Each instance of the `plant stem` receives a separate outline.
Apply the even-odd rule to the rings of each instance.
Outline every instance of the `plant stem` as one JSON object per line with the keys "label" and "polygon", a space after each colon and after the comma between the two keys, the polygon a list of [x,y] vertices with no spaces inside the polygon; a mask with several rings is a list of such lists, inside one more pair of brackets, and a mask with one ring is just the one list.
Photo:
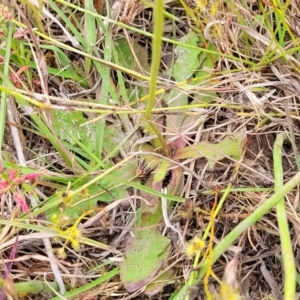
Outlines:
{"label": "plant stem", "polygon": [[[296,289],[296,274],[295,259],[294,259],[292,243],[290,238],[290,234],[287,215],[285,206],[284,197],[282,197],[276,206],[277,214],[282,253],[283,260],[284,278],[284,300],[296,299],[295,293]],[[283,178],[282,155],[282,146],[283,142],[286,137],[286,133],[279,133],[275,141],[273,153],[274,169],[275,188],[275,192],[279,192],[283,186]]]}
{"label": "plant stem", "polygon": [[164,16],[163,12],[164,8],[164,0],[155,0],[154,17],[154,33],[153,37],[152,60],[151,66],[150,81],[149,96],[144,116],[148,124],[147,129],[150,134],[155,134],[158,139],[154,140],[155,147],[162,147],[162,151],[165,156],[169,157],[169,149],[165,140],[156,124],[152,121],[151,117],[151,113],[155,103],[155,97],[157,84],[157,80],[161,59],[161,43],[164,25]]}
{"label": "plant stem", "polygon": [[[14,284],[14,288],[17,294],[20,295],[20,294],[25,295],[31,293],[47,293],[59,290],[58,286],[56,282],[48,282],[36,280],[30,280],[27,282],[19,282]],[[3,278],[0,278],[0,288],[3,288],[4,280]]]}

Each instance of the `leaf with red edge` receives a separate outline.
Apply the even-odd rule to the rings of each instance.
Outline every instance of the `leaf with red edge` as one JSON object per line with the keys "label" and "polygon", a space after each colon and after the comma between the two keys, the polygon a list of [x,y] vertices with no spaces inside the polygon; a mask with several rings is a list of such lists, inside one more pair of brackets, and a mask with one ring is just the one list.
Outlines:
{"label": "leaf with red edge", "polygon": [[[130,292],[136,291],[151,282],[167,260],[171,246],[171,241],[166,237],[161,235],[161,233],[158,227],[163,217],[159,198],[141,191],[141,196],[146,199],[153,205],[149,206],[142,203],[136,214],[137,216],[135,236],[127,245],[125,253],[125,261],[120,266],[120,276],[125,288]],[[154,184],[151,177],[146,184],[156,190],[160,190],[162,186],[161,182]]]}
{"label": "leaf with red edge", "polygon": [[[167,260],[171,245],[170,240],[166,237],[162,236],[158,228],[144,229],[136,232],[136,237],[128,244],[126,251],[126,258],[120,267],[120,276],[125,288],[130,292],[133,292],[150,283],[157,273]],[[153,217],[154,215],[150,213],[146,214],[143,214],[143,218],[148,219]]]}
{"label": "leaf with red edge", "polygon": [[169,269],[160,276],[153,282],[148,285],[147,286],[144,292],[145,294],[146,295],[150,297],[160,292],[169,281],[172,275],[172,270]]}
{"label": "leaf with red edge", "polygon": [[[196,48],[199,40],[199,37],[197,33],[191,31],[179,40],[181,43],[188,44],[194,48],[188,48],[179,44],[177,46],[174,51],[176,59],[170,71],[170,75],[173,77],[176,82],[180,82],[188,79],[192,77],[194,73],[199,67],[199,55],[201,50]],[[181,129],[183,121],[185,117],[183,113],[182,115],[166,115],[166,130],[169,134],[167,140],[173,140],[174,134],[180,136]],[[173,88],[170,92],[165,94],[164,99],[165,104],[169,107],[188,106],[188,95]],[[172,142],[170,147],[175,147]],[[184,147],[186,143],[182,143],[184,144],[180,147]]]}
{"label": "leaf with red edge", "polygon": [[208,159],[209,168],[213,168],[216,162],[226,157],[231,157],[236,160],[238,160],[242,154],[243,146],[245,138],[243,133],[238,133],[233,136],[227,136],[220,142],[216,144],[213,144],[209,142],[203,141],[196,145],[189,146],[178,150],[173,157],[174,160],[177,160],[191,158],[200,158],[204,157]]}

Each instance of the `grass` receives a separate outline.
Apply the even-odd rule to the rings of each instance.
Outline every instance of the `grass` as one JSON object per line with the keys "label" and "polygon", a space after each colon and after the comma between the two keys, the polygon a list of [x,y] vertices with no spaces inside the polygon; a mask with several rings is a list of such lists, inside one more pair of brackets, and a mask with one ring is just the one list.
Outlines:
{"label": "grass", "polygon": [[249,2],[243,1],[147,1],[70,1],[56,0],[38,3],[24,0],[10,6],[0,5],[0,79],[1,100],[0,107],[0,194],[1,198],[0,247],[2,262],[0,285],[0,299],[10,298],[31,299],[42,297],[49,299],[195,299],[297,299],[299,291],[299,269],[297,263],[299,224],[299,184],[300,180],[299,139],[299,34],[297,16],[300,6],[294,1]]}

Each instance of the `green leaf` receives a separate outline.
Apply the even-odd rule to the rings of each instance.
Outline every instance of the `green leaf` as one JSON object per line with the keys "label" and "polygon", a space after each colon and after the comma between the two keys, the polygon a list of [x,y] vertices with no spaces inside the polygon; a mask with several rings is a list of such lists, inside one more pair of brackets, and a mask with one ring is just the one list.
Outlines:
{"label": "green leaf", "polygon": [[[175,49],[175,62],[172,67],[170,71],[170,76],[177,82],[183,81],[191,78],[199,66],[199,58],[200,50],[196,49],[192,49],[184,47],[179,44]],[[184,106],[188,105],[188,97],[185,93],[179,92],[175,89],[172,89],[169,93],[164,95],[164,102],[170,107]],[[166,123],[167,133],[171,133],[169,139],[170,139],[176,134],[180,131],[184,117],[183,113],[182,115],[168,115],[166,118]],[[195,32],[191,32],[187,34],[187,35],[180,39],[180,41],[191,46],[196,47],[198,43],[198,37]]]}
{"label": "green leaf", "polygon": [[[121,38],[117,40],[115,47],[116,53],[118,57],[118,64],[128,69],[140,72],[142,68],[142,72],[150,72],[149,55],[147,49],[143,47],[135,40],[132,41],[131,47],[130,47],[126,38]],[[148,93],[147,89],[143,87],[137,87],[137,94],[133,93],[133,91],[129,89],[128,92],[129,97],[129,101],[135,101],[137,96],[141,97]],[[136,80],[139,81],[138,77]],[[134,51],[134,56],[133,54]]]}
{"label": "green leaf", "polygon": [[143,230],[137,230],[134,238],[127,247],[125,260],[120,267],[120,276],[125,288],[130,292],[133,292],[139,289],[151,281],[155,276],[168,257],[171,246],[170,240],[162,235],[161,234],[157,227],[153,228],[148,227],[156,223],[157,216],[149,212],[146,212],[141,215],[142,219],[142,224]]}
{"label": "green leaf", "polygon": [[[87,125],[81,126],[83,124],[88,120],[85,119],[81,111],[65,111],[53,110],[52,112],[51,110],[53,126],[58,137],[62,140],[67,142],[71,145],[77,145],[84,150],[84,153],[90,154],[86,158],[90,160],[95,160],[95,158],[91,152],[95,152],[95,124],[91,123]],[[105,126],[104,134],[104,138],[105,142],[103,145],[104,152],[109,154],[113,151],[115,152],[109,157],[115,157],[119,151],[115,151],[117,146],[119,145],[124,138],[124,133],[122,129],[122,126],[119,120],[115,120],[113,124],[109,126]]]}
{"label": "green leaf", "polygon": [[190,158],[199,158],[204,157],[208,159],[209,168],[213,168],[216,162],[226,157],[231,157],[238,161],[242,153],[243,148],[244,134],[238,133],[233,136],[226,136],[222,141],[217,144],[213,144],[208,142],[203,141],[196,145],[189,146],[178,150],[173,157],[174,161],[175,160]]}
{"label": "green leaf", "polygon": [[[182,46],[178,44],[175,50],[175,62],[171,70],[171,75],[177,82],[180,81],[186,80],[191,77],[199,66],[199,59],[200,49],[193,49]],[[180,42],[187,44],[191,46],[196,47],[199,41],[198,35],[192,31],[180,39]]]}
{"label": "green leaf", "polygon": [[[119,62],[120,65],[129,69],[138,71],[140,66],[146,71],[149,72],[150,70],[150,66],[148,62],[148,53],[147,49],[138,44],[135,40],[132,43],[131,48],[128,43],[128,42],[125,38],[121,38],[119,39],[118,39],[115,47],[117,51]],[[135,58],[135,57],[138,59],[138,64],[136,63]],[[131,49],[133,49],[135,56],[133,54]]]}
{"label": "green leaf", "polygon": [[[101,187],[107,188],[107,183],[101,181],[98,185],[94,185],[89,188],[81,194],[75,195],[70,201],[67,205],[55,206],[48,210],[43,214],[48,221],[53,222],[56,220],[58,220],[60,226],[65,226],[73,224],[76,220],[84,214],[88,212],[91,214],[96,213],[100,208],[97,202],[111,202],[115,199],[120,199],[126,197],[125,187],[120,187],[108,193]],[[62,203],[62,198],[58,195],[53,199],[54,203],[58,200]]]}
{"label": "green leaf", "polygon": [[[195,80],[196,80],[194,84],[197,85],[202,83],[204,85],[208,80],[208,82],[214,80],[213,78],[215,74],[215,64],[218,60],[219,59],[219,55],[203,52],[199,55],[199,59],[201,62],[201,69],[196,72],[195,73]],[[211,103],[215,98],[216,100],[217,96],[216,92],[203,92],[205,93],[201,93],[200,98],[195,95],[195,100],[191,102],[194,103],[199,103],[199,101],[206,103]],[[217,47],[213,43],[209,43],[207,49],[213,52],[217,52],[219,51]],[[205,42],[204,40],[200,41],[201,42]],[[211,85],[209,82],[207,85]]]}
{"label": "green leaf", "polygon": [[[129,186],[119,183],[122,178],[128,179],[134,177],[135,173],[135,162],[131,162],[123,166],[119,169],[115,170],[110,173],[110,178],[102,178],[95,184],[90,186],[72,197],[68,202],[63,205],[59,205],[64,201],[58,194],[52,198],[50,202],[43,206],[43,209],[38,209],[39,216],[44,218],[49,221],[53,221],[58,220],[60,224],[65,226],[71,224],[85,213],[90,212],[90,214],[95,213],[100,209],[98,202],[111,202],[117,199],[121,199],[126,197],[126,190]],[[74,191],[90,181],[90,177],[85,178],[87,179],[82,180],[75,185],[71,187],[70,192]],[[106,191],[109,190],[109,193]]]}
{"label": "green leaf", "polygon": [[[125,260],[120,267],[120,276],[125,288],[130,292],[136,291],[152,281],[166,261],[168,257],[171,247],[171,241],[166,237],[161,235],[158,227],[163,218],[161,204],[159,198],[141,191],[141,196],[153,205],[149,206],[141,202],[141,207],[137,210],[136,217],[136,227],[135,236],[129,244],[127,245],[125,253]],[[162,184],[160,183],[154,185],[152,176],[147,180],[146,185],[151,186],[155,185],[157,190],[161,190]]]}
{"label": "green leaf", "polygon": [[94,125],[90,124],[86,126],[81,127],[79,126],[87,121],[83,116],[81,111],[68,111],[52,110],[51,113],[52,117],[53,127],[58,137],[62,140],[67,141],[70,145],[75,145],[76,143],[74,139],[82,141],[86,145],[93,147],[94,135]]}
{"label": "green leaf", "polygon": [[147,286],[144,292],[146,295],[150,297],[160,292],[166,284],[170,281],[172,274],[172,270],[169,269],[160,276],[153,282],[148,285]]}

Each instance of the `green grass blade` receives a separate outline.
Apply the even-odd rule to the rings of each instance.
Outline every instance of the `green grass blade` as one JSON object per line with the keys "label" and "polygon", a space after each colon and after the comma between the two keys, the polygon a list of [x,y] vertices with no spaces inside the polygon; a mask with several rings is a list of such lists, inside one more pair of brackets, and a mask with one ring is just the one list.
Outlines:
{"label": "green grass blade", "polygon": [[[295,260],[293,252],[293,248],[291,239],[287,215],[285,204],[284,197],[282,197],[276,206],[277,218],[278,222],[282,253],[283,258],[284,278],[284,299],[287,300],[292,299],[296,299],[295,295],[296,287],[296,271]],[[286,133],[279,133],[275,141],[273,153],[274,167],[275,193],[280,191],[283,186],[283,177],[282,154],[282,146],[284,141],[286,137]]]}
{"label": "green grass blade", "polygon": [[[90,290],[107,281],[111,279],[119,273],[119,272],[118,268],[116,268],[103,275],[99,278],[83,286],[68,292],[63,295],[63,296],[65,299],[69,299],[77,296],[77,297],[84,293],[85,294],[80,296],[82,297],[85,296],[89,296],[92,292],[92,290],[89,294],[89,290]],[[60,297],[54,297],[49,300],[59,300],[62,298]],[[97,296],[97,295],[98,294],[94,295]]]}

